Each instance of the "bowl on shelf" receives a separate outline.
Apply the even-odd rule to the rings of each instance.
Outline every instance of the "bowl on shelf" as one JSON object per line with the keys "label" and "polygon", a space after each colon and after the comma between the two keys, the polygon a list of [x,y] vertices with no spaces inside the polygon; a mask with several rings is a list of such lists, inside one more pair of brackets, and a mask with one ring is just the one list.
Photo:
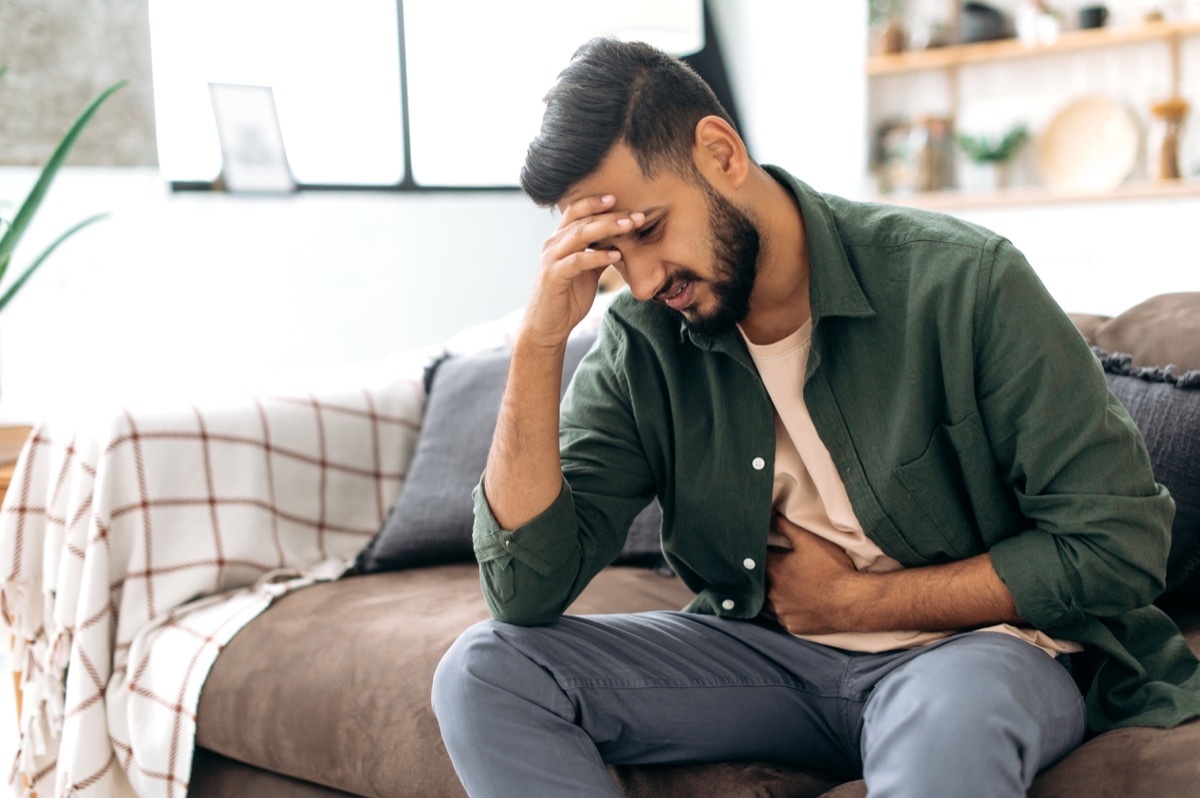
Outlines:
{"label": "bowl on shelf", "polygon": [[1079,98],[1069,103],[1057,113],[1039,138],[1036,148],[1037,169],[1045,185],[1055,190],[1090,192],[1108,192],[1121,185],[1132,173],[1136,165],[1141,139],[1140,127],[1132,113],[1125,105],[1108,97],[1098,95]]}

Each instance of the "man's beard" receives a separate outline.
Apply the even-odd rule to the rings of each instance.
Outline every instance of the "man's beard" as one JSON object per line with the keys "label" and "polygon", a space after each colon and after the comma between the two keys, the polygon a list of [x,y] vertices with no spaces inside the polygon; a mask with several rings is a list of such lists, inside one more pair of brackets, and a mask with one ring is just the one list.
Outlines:
{"label": "man's beard", "polygon": [[[708,209],[713,265],[713,277],[708,281],[716,306],[706,314],[695,312],[681,315],[689,329],[701,335],[716,337],[731,331],[749,313],[749,304],[757,272],[757,264],[761,243],[761,236],[754,222],[731,202],[705,182],[704,187]],[[701,282],[700,278],[689,271],[679,276]]]}

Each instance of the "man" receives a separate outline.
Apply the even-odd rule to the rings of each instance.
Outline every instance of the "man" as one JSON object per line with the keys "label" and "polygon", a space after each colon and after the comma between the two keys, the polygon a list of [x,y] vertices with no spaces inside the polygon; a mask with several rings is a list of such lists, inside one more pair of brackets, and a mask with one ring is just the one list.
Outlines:
{"label": "man", "polygon": [[[708,87],[682,64],[645,45],[596,40],[583,46],[548,95],[542,131],[529,150],[521,183],[533,199],[562,211],[562,222],[543,248],[539,273],[514,348],[500,419],[476,502],[475,542],[485,596],[496,620],[471,628],[446,655],[435,678],[434,701],[448,751],[472,796],[620,796],[604,764],[771,759],[866,780],[871,796],[1023,795],[1037,773],[1079,744],[1087,726],[1174,725],[1200,713],[1200,668],[1172,623],[1150,603],[1163,587],[1173,503],[1152,475],[1144,445],[1085,344],[1011,243],[952,218],[822,196],[781,169],[757,165]],[[618,554],[630,521],[653,495],[663,506],[663,552],[695,597],[686,611],[576,618],[559,616],[594,575]],[[597,345],[579,367],[560,412],[558,399],[566,337],[592,306],[600,273],[612,263],[631,288],[610,307]],[[1089,664],[1085,699],[1069,670],[1072,661]]]}

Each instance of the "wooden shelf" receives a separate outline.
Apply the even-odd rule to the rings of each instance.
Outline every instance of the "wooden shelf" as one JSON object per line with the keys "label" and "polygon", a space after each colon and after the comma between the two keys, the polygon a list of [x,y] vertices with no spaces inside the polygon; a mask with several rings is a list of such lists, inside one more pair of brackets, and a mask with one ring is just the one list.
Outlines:
{"label": "wooden shelf", "polygon": [[1200,197],[1200,177],[1179,180],[1129,182],[1110,192],[1065,191],[1033,186],[1012,188],[994,192],[976,192],[959,190],[890,195],[883,195],[873,198],[878,202],[952,213],[958,210],[985,208],[997,208],[1039,205],[1141,200],[1153,200]]}
{"label": "wooden shelf", "polygon": [[868,57],[865,70],[869,76],[873,76],[943,69],[972,64],[1010,60],[1090,50],[1110,48],[1115,46],[1172,41],[1188,36],[1200,34],[1200,21],[1154,22],[1134,26],[1062,32],[1053,43],[1030,45],[1011,39]]}

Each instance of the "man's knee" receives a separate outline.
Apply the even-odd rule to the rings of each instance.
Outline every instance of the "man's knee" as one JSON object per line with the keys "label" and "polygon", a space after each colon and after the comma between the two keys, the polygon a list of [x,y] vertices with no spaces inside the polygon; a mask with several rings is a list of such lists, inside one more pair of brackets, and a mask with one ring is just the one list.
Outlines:
{"label": "man's knee", "polygon": [[868,706],[868,711],[882,712],[887,705],[898,704],[912,713],[937,721],[938,728],[946,729],[962,726],[989,726],[1004,717],[1038,720],[1074,708],[1081,697],[1065,669],[1047,655],[1024,641],[995,633],[977,633],[919,656],[882,680]]}
{"label": "man's knee", "polygon": [[914,658],[881,681],[868,702],[864,716],[863,757],[883,771],[894,771],[892,756],[910,757],[919,751],[923,762],[935,764],[943,783],[954,773],[967,781],[982,772],[1005,771],[1012,788],[1028,787],[1037,771],[1061,757],[1078,743],[1083,733],[1084,717],[1082,697],[1062,666],[1024,641],[982,632],[960,643],[952,643]]}
{"label": "man's knee", "polygon": [[442,723],[458,714],[457,710],[472,699],[470,694],[486,671],[499,665],[497,650],[497,631],[501,624],[493,620],[486,620],[471,626],[460,635],[443,656],[435,671],[432,685],[431,696],[434,712]]}

